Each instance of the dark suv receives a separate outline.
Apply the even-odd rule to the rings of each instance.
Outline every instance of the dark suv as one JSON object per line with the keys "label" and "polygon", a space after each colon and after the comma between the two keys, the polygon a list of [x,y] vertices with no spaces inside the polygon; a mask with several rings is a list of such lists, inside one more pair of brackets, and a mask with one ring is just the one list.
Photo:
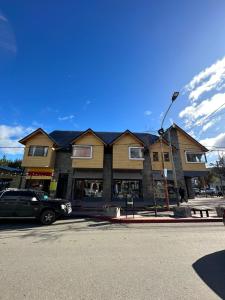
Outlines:
{"label": "dark suv", "polygon": [[23,218],[28,217],[32,217],[36,218],[44,225],[48,225],[52,224],[55,220],[61,216],[67,216],[72,212],[71,203],[66,200],[58,199],[52,199],[48,198],[47,194],[41,191],[33,190],[11,189],[7,189],[0,192],[0,217],[19,217]]}

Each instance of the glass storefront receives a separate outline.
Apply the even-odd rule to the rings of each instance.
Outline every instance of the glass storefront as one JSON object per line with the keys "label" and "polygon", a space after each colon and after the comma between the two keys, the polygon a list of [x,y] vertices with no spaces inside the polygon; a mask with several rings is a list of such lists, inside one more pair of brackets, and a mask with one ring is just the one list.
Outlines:
{"label": "glass storefront", "polygon": [[141,181],[139,180],[114,180],[113,183],[113,196],[114,198],[118,198],[120,199],[129,197],[138,198],[142,198],[142,192]]}
{"label": "glass storefront", "polygon": [[[164,181],[156,180],[154,182],[154,193],[156,198],[163,199],[165,198],[165,190]],[[169,197],[170,198],[172,199],[176,197],[176,192],[174,188],[174,182],[171,180],[167,180],[167,184]]]}
{"label": "glass storefront", "polygon": [[98,198],[102,197],[103,189],[103,181],[101,180],[91,180],[77,179],[75,180],[74,191],[74,198],[77,199],[81,199],[86,197],[91,198]]}
{"label": "glass storefront", "polygon": [[49,190],[50,182],[51,182],[50,180],[34,179],[27,179],[26,182],[25,188],[31,189],[35,189],[47,192],[48,194]]}

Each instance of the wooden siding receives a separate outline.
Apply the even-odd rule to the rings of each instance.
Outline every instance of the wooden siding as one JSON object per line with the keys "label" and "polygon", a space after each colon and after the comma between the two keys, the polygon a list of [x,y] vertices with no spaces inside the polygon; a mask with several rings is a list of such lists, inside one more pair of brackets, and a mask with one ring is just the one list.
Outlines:
{"label": "wooden siding", "polygon": [[[53,142],[45,135],[41,133],[37,133],[36,135],[27,140],[24,151],[24,154],[22,164],[23,167],[52,167],[54,166],[55,158],[55,152],[52,148],[53,146]],[[48,146],[48,153],[46,157],[32,156],[28,156],[29,148],[31,146]]]}
{"label": "wooden siding", "polygon": [[186,158],[185,151],[191,151],[202,152],[202,150],[200,146],[191,139],[190,139],[184,134],[177,130],[179,144],[179,148],[181,157],[182,165],[184,171],[205,171],[206,169],[205,163],[188,163],[186,162]]}
{"label": "wooden siding", "polygon": [[89,169],[90,168],[103,168],[104,150],[104,144],[94,135],[90,132],[88,132],[74,143],[74,145],[88,145],[92,146],[92,158],[90,159],[84,159],[72,158],[72,167],[75,168],[85,168]]}
{"label": "wooden siding", "polygon": [[143,145],[131,135],[129,133],[122,135],[121,138],[116,141],[113,145],[113,169],[143,169],[143,160],[130,160],[129,157],[129,147],[142,147]]}
{"label": "wooden siding", "polygon": [[[159,141],[154,144],[150,146],[151,160],[152,166],[152,170],[162,170],[162,165],[161,148],[160,143]],[[170,161],[168,162],[164,161],[164,167],[169,170],[172,170],[172,163],[170,154],[170,150],[169,146],[165,143],[163,143],[163,152],[167,152],[169,153]],[[153,161],[153,152],[158,152],[159,161]]]}

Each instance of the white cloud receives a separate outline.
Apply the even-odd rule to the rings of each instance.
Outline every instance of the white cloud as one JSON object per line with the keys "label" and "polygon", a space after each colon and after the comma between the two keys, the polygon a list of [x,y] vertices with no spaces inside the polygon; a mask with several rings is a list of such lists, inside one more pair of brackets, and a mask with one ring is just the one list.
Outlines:
{"label": "white cloud", "polygon": [[205,124],[207,122],[208,124],[209,120],[208,121],[206,117],[216,110],[217,109],[218,109],[217,113],[222,110],[225,109],[225,105],[223,106],[221,105],[225,104],[225,93],[218,93],[211,97],[211,98],[204,100],[199,104],[195,103],[192,103],[192,105],[188,106],[183,110],[179,113],[179,117],[184,119],[186,129],[187,128],[189,128],[194,125],[200,126]]}
{"label": "white cloud", "polygon": [[40,128],[44,127],[43,126],[43,124],[38,122],[34,120],[32,123],[32,126]]}
{"label": "white cloud", "polygon": [[71,120],[75,118],[75,116],[73,115],[67,115],[69,116],[58,117],[58,120],[61,121]]}
{"label": "white cloud", "polygon": [[202,139],[200,142],[202,144],[209,149],[213,149],[215,147],[224,148],[225,150],[225,132],[221,133],[214,137]]}
{"label": "white cloud", "polygon": [[8,22],[8,20],[5,16],[1,15],[0,16],[0,21],[7,22]]}
{"label": "white cloud", "polygon": [[221,120],[222,119],[219,115],[219,117],[213,119],[207,122],[202,128],[202,132],[204,132],[211,127]]}
{"label": "white cloud", "polygon": [[206,92],[208,92],[214,89],[218,90],[217,91],[222,89],[225,85],[225,57],[220,60],[219,60],[215,63],[198,74],[184,87],[185,91],[189,93],[189,99],[193,101],[194,101],[198,100],[201,95]]}
{"label": "white cloud", "polygon": [[[19,140],[34,130],[32,127],[25,127],[20,125],[14,126],[0,125],[0,148],[0,153],[3,154],[11,154],[9,155],[16,154],[23,154],[23,146],[17,141]],[[17,148],[9,148],[11,147],[19,147]],[[2,148],[5,147],[7,148]]]}
{"label": "white cloud", "polygon": [[144,113],[144,115],[149,116],[152,114],[152,111],[148,110],[147,109]]}

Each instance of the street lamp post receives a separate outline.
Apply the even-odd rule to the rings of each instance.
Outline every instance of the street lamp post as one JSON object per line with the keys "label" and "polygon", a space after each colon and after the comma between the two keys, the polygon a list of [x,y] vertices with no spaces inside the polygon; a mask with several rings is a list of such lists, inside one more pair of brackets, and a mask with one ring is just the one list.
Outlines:
{"label": "street lamp post", "polygon": [[[165,165],[163,147],[163,137],[164,133],[165,133],[163,128],[164,122],[169,111],[174,101],[175,101],[179,94],[179,92],[174,92],[171,99],[172,100],[163,118],[161,123],[161,127],[158,131],[160,138],[161,159],[162,161],[162,173],[164,184],[165,200],[167,209],[169,210],[169,196],[168,192],[167,175],[165,171]],[[176,191],[176,195],[178,193],[177,184],[177,180],[175,171],[174,167],[174,163],[172,149],[170,133],[169,131],[169,140],[170,154],[172,162],[173,176]]]}

